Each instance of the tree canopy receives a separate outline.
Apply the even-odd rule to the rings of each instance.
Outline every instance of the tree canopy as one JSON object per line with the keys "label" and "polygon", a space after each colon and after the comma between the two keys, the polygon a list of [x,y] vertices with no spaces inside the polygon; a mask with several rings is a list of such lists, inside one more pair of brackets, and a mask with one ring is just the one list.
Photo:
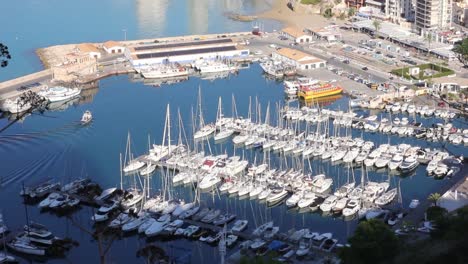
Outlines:
{"label": "tree canopy", "polygon": [[7,46],[2,43],[0,43],[0,67],[5,67],[7,66],[10,59],[11,59],[11,55],[10,54]]}
{"label": "tree canopy", "polygon": [[355,231],[354,235],[349,238],[349,242],[351,246],[340,251],[339,255],[343,263],[360,263],[364,264],[371,263],[379,263],[383,261],[391,261],[398,252],[399,244],[398,238],[396,236],[383,222],[376,220],[371,220],[369,221],[365,221],[360,223]]}
{"label": "tree canopy", "polygon": [[468,38],[465,38],[461,43],[455,46],[453,50],[457,55],[458,60],[466,67],[468,67]]}

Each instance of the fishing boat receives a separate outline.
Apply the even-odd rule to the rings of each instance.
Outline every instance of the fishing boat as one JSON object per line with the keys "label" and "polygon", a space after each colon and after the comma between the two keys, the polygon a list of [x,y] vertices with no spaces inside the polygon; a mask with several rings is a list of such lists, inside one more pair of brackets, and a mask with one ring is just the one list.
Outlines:
{"label": "fishing boat", "polygon": [[83,114],[81,120],[80,120],[83,125],[87,124],[91,122],[93,118],[92,113],[88,110],[86,110]]}
{"label": "fishing boat", "polygon": [[298,97],[303,99],[305,100],[309,100],[321,97],[330,96],[342,93],[343,89],[339,86],[334,85],[330,83],[317,83],[319,84],[305,86],[301,86],[298,91]]}
{"label": "fishing boat", "polygon": [[71,99],[79,95],[81,91],[80,89],[76,88],[70,88],[59,86],[55,87],[50,87],[44,88],[36,94],[43,97],[49,101],[50,102],[55,102],[67,100]]}

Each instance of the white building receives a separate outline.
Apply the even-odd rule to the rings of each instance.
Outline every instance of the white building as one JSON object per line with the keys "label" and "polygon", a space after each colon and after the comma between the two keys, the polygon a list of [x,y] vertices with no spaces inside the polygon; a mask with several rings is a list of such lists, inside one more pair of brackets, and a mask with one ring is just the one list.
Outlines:
{"label": "white building", "polygon": [[294,65],[297,69],[304,70],[308,70],[313,69],[322,68],[326,67],[326,61],[315,57],[309,54],[307,54],[298,50],[287,48],[281,48],[272,54],[273,59],[275,59],[286,62],[286,63]]}
{"label": "white building", "polygon": [[101,58],[101,53],[96,46],[90,43],[82,43],[77,45],[77,50],[78,48],[79,52],[88,56],[91,58],[97,59]]}
{"label": "white building", "polygon": [[128,48],[124,51],[126,56],[133,65],[135,67],[146,65],[166,63],[192,63],[200,59],[207,60],[218,60],[243,58],[248,57],[250,53],[248,49],[227,38],[220,39],[213,39],[184,42],[165,43],[146,45],[140,45]]}
{"label": "white building", "polygon": [[428,30],[435,30],[444,29],[450,27],[452,18],[452,0],[416,0],[416,17],[415,21],[417,30],[422,33]]}
{"label": "white building", "polygon": [[125,47],[121,44],[119,42],[113,41],[108,41],[104,43],[103,44],[103,48],[108,54],[115,53],[124,53],[125,49]]}
{"label": "white building", "polygon": [[287,27],[282,30],[282,34],[292,39],[297,43],[307,43],[312,41],[312,36],[309,35],[305,33],[301,30],[297,28],[293,27]]}

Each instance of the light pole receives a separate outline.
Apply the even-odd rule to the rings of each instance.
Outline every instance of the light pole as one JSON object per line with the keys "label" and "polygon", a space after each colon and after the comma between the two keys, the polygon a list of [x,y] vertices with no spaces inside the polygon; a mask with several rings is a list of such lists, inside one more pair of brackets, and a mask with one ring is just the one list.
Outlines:
{"label": "light pole", "polygon": [[127,29],[122,29],[122,30],[124,33],[124,40],[127,41]]}

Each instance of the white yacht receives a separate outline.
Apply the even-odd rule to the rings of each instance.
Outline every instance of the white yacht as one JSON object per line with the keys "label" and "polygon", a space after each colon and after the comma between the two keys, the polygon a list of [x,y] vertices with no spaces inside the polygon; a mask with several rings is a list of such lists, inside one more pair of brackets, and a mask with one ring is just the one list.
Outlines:
{"label": "white yacht", "polygon": [[24,112],[30,109],[31,108],[31,104],[28,102],[23,101],[20,97],[18,97],[14,99],[7,99],[0,105],[0,109],[5,112],[9,112],[13,114]]}
{"label": "white yacht", "polygon": [[219,72],[232,71],[237,70],[237,67],[233,66],[230,66],[224,63],[220,62],[214,62],[210,63],[205,63],[197,67],[201,74],[202,73],[212,73]]}
{"label": "white yacht", "polygon": [[330,212],[333,206],[337,203],[338,199],[336,196],[332,195],[328,197],[327,197],[324,202],[319,206],[320,210],[325,213]]}
{"label": "white yacht", "polygon": [[268,204],[274,204],[279,202],[283,200],[288,194],[288,193],[285,189],[281,188],[274,188],[271,193],[267,198],[267,200],[266,200]]}
{"label": "white yacht", "polygon": [[79,95],[81,91],[80,89],[76,88],[70,88],[59,86],[55,87],[53,87],[43,88],[38,94],[46,99],[51,102],[56,102],[71,99]]}
{"label": "white yacht", "polygon": [[137,160],[133,160],[129,162],[128,165],[123,168],[123,171],[124,173],[128,173],[136,171],[142,168],[145,164],[144,162]]}
{"label": "white yacht", "polygon": [[210,188],[221,182],[221,178],[218,175],[214,174],[208,174],[202,179],[198,185],[199,188],[203,190],[209,189]]}
{"label": "white yacht", "polygon": [[388,164],[388,168],[391,170],[395,170],[400,166],[403,161],[403,156],[399,154],[395,154],[392,158],[391,160]]}
{"label": "white yacht", "polygon": [[346,206],[343,210],[342,213],[344,217],[349,217],[354,215],[359,211],[361,207],[360,204],[361,204],[359,199],[352,199],[350,200],[349,200]]}
{"label": "white yacht", "polygon": [[305,208],[311,205],[317,198],[315,194],[316,193],[310,192],[306,192],[302,198],[302,199],[298,201],[297,206],[300,208]]}
{"label": "white yacht", "polygon": [[317,193],[321,194],[325,192],[330,188],[333,183],[333,179],[329,178],[325,178],[327,177],[323,174],[321,174],[313,177],[313,179],[311,183],[312,187],[312,190]]}
{"label": "white yacht", "polygon": [[417,160],[416,156],[410,156],[406,158],[405,159],[400,165],[399,168],[403,173],[407,173],[412,171],[415,170],[419,163]]}

